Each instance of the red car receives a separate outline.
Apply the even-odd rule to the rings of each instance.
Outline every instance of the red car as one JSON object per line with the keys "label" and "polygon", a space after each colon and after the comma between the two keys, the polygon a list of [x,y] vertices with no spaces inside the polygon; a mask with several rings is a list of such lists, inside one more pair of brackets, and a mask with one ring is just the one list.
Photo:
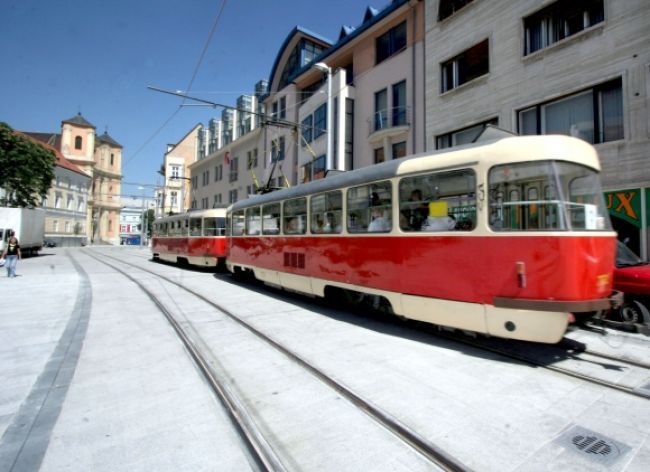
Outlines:
{"label": "red car", "polygon": [[624,302],[620,309],[616,310],[614,316],[625,322],[650,324],[650,264],[644,261],[620,241],[617,242],[616,264],[616,268],[614,272],[614,289],[624,292]]}

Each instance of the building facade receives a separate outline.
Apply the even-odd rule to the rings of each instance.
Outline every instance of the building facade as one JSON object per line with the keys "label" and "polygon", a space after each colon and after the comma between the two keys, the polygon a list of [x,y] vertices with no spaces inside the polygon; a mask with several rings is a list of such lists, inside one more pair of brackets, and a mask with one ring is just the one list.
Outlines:
{"label": "building facade", "polygon": [[57,246],[70,247],[88,244],[87,222],[88,206],[92,184],[92,178],[65,158],[59,149],[43,140],[51,135],[42,136],[38,133],[18,133],[46,148],[54,153],[56,157],[54,176],[51,187],[41,202],[42,207],[45,211],[45,219],[44,238],[49,242],[54,242]]}
{"label": "building facade", "polygon": [[155,200],[152,199],[132,197],[123,197],[120,215],[119,229],[120,233],[120,245],[147,245],[149,241],[147,228],[151,226],[149,220],[149,215],[153,213],[155,208]]}
{"label": "building facade", "polygon": [[158,217],[174,213],[181,213],[190,207],[191,198],[189,165],[197,159],[200,150],[205,153],[203,125],[199,123],[175,144],[169,144],[163,160],[160,173],[164,180],[162,185],[156,191],[156,216]]}
{"label": "building facade", "polygon": [[[254,94],[240,97],[233,108],[224,110],[219,121],[212,119],[198,149],[209,149],[205,156],[199,151],[196,161],[189,166],[192,195],[190,208],[209,208],[217,204],[232,203],[264,189],[290,186],[325,177],[326,170],[346,171],[424,150],[424,128],[416,126],[424,116],[423,45],[424,3],[396,0],[383,10],[367,9],[358,28],[343,27],[336,44],[298,26],[291,31],[278,51],[268,81],[257,82]],[[328,139],[332,149],[327,162]],[[331,109],[331,134],[327,109]],[[322,61],[320,69],[313,66]]]}
{"label": "building facade", "polygon": [[[519,134],[563,134],[576,136],[594,145],[601,157],[603,186],[615,230],[628,245],[646,259],[650,254],[650,165],[650,47],[650,2],[642,0],[509,0],[498,2],[486,0],[395,0],[379,11],[369,7],[357,28],[342,26],[338,41],[329,41],[302,28],[294,28],[279,49],[270,74],[267,92],[258,96],[265,113],[258,139],[250,150],[257,149],[258,182],[295,185],[325,176],[326,170],[351,170],[410,154],[471,143],[488,124]],[[229,203],[248,196],[253,180],[240,171],[240,161],[227,159],[250,149],[235,150],[243,128],[235,110],[228,110],[214,127],[220,133],[208,155],[215,161],[200,163],[199,156],[191,167],[197,209],[218,201]],[[227,180],[213,169],[227,163]],[[242,99],[238,107],[253,106]],[[521,193],[523,199],[539,198]]]}
{"label": "building facade", "polygon": [[[119,223],[121,182],[122,148],[107,132],[100,136],[96,136],[96,128],[80,114],[61,122],[61,134],[51,133],[25,132],[23,133],[47,146],[51,146],[63,156],[63,161],[68,167],[61,165],[52,189],[46,200],[46,235],[52,240],[73,244],[84,242],[111,244],[119,244]],[[79,172],[90,178],[90,185],[86,188],[85,179],[78,177]]]}
{"label": "building facade", "polygon": [[439,0],[425,2],[426,128],[427,149],[437,149],[469,142],[489,123],[519,134],[565,134],[575,136],[594,144],[601,158],[603,184],[614,227],[633,250],[648,258],[648,212],[650,208],[650,128],[649,124],[650,68],[650,2],[639,0],[550,1],[522,0],[504,2]]}

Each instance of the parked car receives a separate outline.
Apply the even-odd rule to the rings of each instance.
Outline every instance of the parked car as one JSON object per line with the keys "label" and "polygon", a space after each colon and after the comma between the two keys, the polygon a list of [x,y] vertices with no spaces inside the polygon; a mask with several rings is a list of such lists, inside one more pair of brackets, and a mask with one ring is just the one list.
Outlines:
{"label": "parked car", "polygon": [[51,240],[46,240],[43,242],[43,246],[46,247],[52,248],[57,246],[56,242]]}
{"label": "parked car", "polygon": [[624,304],[612,313],[615,320],[625,322],[650,324],[650,263],[644,261],[623,243],[619,241],[617,242],[616,265],[614,273],[614,289],[624,292]]}

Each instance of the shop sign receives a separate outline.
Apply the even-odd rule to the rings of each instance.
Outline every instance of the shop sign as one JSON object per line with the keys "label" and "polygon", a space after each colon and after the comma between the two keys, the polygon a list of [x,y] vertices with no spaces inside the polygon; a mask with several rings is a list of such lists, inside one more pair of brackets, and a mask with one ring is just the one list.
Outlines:
{"label": "shop sign", "polygon": [[641,189],[628,189],[624,190],[618,190],[604,193],[608,210],[611,216],[615,216],[624,220],[639,228],[642,226],[641,204],[642,193]]}

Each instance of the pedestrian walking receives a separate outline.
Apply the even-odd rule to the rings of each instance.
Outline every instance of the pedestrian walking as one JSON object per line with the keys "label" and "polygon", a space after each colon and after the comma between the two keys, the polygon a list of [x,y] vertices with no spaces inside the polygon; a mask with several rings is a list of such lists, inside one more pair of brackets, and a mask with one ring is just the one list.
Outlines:
{"label": "pedestrian walking", "polygon": [[5,260],[5,264],[7,271],[7,277],[16,277],[16,270],[17,260],[21,258],[21,254],[19,242],[15,236],[15,233],[12,233],[3,252],[1,257]]}

